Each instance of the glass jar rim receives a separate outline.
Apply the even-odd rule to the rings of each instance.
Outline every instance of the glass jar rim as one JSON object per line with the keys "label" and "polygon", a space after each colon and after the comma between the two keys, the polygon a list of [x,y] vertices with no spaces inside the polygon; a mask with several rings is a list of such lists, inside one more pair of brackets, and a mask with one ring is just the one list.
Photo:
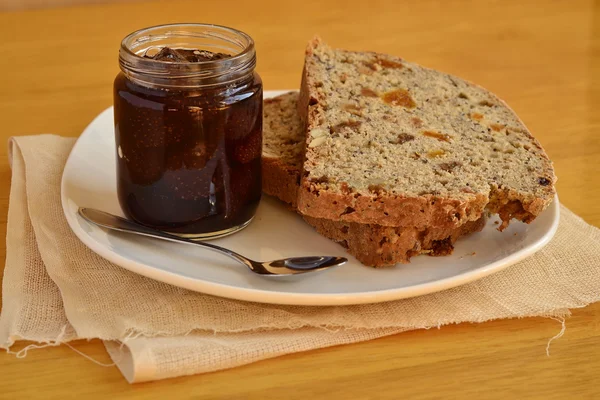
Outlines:
{"label": "glass jar rim", "polygon": [[[187,81],[191,79],[201,80],[205,84],[214,81],[233,80],[242,75],[246,75],[254,69],[256,62],[256,55],[254,41],[249,35],[236,29],[220,25],[199,23],[177,23],[159,25],[143,28],[135,31],[126,36],[121,42],[119,54],[119,61],[122,71],[138,79],[146,77],[152,80],[167,80],[171,82],[183,79]],[[220,41],[228,46],[229,53],[233,53],[230,57],[190,63],[186,62],[156,60],[142,56],[156,42],[168,42],[169,39],[178,40],[188,39],[194,41],[205,39]],[[174,48],[181,48],[180,43],[176,42]],[[197,50],[207,50],[205,47]]]}

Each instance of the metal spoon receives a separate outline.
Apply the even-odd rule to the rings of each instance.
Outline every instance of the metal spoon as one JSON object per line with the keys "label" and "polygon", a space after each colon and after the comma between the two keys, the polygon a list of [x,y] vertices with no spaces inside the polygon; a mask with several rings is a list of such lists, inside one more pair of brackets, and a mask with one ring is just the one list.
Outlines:
{"label": "metal spoon", "polygon": [[330,256],[317,256],[295,257],[266,262],[260,262],[249,259],[235,252],[225,248],[204,242],[191,240],[161,231],[146,227],[137,223],[96,209],[79,207],[78,213],[87,221],[94,224],[108,229],[161,239],[174,242],[179,242],[191,244],[199,246],[224,254],[248,267],[253,272],[261,275],[278,276],[293,275],[322,270],[344,264],[348,261],[346,258]]}

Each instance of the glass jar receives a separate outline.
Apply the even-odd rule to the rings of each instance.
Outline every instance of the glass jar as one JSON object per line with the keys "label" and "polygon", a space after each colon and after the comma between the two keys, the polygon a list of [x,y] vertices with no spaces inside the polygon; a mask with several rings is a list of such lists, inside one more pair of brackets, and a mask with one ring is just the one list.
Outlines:
{"label": "glass jar", "polygon": [[[127,36],[122,42],[119,54],[120,72],[114,82],[114,113],[117,165],[117,186],[120,205],[128,217],[146,226],[191,238],[204,239],[224,236],[245,227],[253,218],[261,197],[262,103],[262,81],[255,71],[256,57],[254,42],[247,34],[227,27],[203,24],[173,24],[142,29]],[[188,50],[186,54],[217,54],[224,57],[190,62],[174,56],[162,60],[151,58],[165,48]]]}

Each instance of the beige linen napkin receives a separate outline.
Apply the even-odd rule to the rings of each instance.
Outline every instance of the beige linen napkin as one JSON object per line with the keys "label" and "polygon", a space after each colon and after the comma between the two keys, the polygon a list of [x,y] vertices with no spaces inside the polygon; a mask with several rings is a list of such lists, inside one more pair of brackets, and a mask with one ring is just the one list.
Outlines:
{"label": "beige linen napkin", "polygon": [[409,330],[436,327],[452,323],[488,321],[494,319],[533,316],[565,317],[569,310],[600,300],[600,232],[563,207],[558,232],[550,244],[537,254],[501,272],[464,286],[425,296],[379,304],[336,307],[311,307],[271,305],[243,302],[196,293],[139,276],[106,261],[84,246],[71,231],[63,215],[60,200],[61,173],[75,140],[48,135],[13,138],[10,143],[12,178],[7,234],[7,254],[2,293],[3,304],[0,319],[0,346],[9,350],[16,340],[27,340],[54,345],[80,338],[98,338],[103,339],[110,356],[129,382],[138,382],[225,369],[284,354],[368,340]]}

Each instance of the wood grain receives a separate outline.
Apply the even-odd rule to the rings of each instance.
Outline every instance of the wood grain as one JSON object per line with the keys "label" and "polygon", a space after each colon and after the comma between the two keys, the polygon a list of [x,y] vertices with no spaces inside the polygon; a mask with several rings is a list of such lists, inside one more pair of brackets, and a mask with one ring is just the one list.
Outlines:
{"label": "wood grain", "polygon": [[[118,70],[117,53],[121,38],[140,27],[172,22],[208,22],[234,26],[249,33],[257,41],[258,68],[267,89],[298,88],[305,42],[316,32],[334,46],[391,53],[428,66],[450,72],[478,83],[508,101],[543,144],[556,166],[560,200],[590,223],[600,226],[600,6],[594,1],[532,1],[440,2],[432,0],[417,2],[334,0],[324,4],[317,0],[288,3],[277,0],[259,0],[241,3],[182,1],[94,5],[5,13],[0,14],[0,33],[4,39],[0,67],[0,136],[3,143],[12,135],[51,133],[76,137],[97,114],[112,103],[112,81]],[[282,357],[227,371],[129,386],[116,369],[97,366],[64,346],[31,351],[25,359],[0,354],[0,397],[7,398],[188,398],[350,398],[395,399],[403,397],[425,399],[481,396],[485,398],[600,398],[600,303],[572,312],[564,337],[552,343],[550,358],[545,355],[546,341],[561,330],[557,321],[536,318],[450,326],[437,330],[411,332],[365,343]],[[10,175],[5,146],[0,146],[0,235],[5,235]],[[74,343],[75,347],[101,362],[111,362],[99,341]],[[5,254],[6,244],[0,243],[0,253]]]}
{"label": "wood grain", "polygon": [[95,4],[114,3],[130,1],[143,1],[141,0],[3,0],[0,4],[0,11],[8,11],[34,9],[47,8],[70,6],[75,5],[86,5]]}

